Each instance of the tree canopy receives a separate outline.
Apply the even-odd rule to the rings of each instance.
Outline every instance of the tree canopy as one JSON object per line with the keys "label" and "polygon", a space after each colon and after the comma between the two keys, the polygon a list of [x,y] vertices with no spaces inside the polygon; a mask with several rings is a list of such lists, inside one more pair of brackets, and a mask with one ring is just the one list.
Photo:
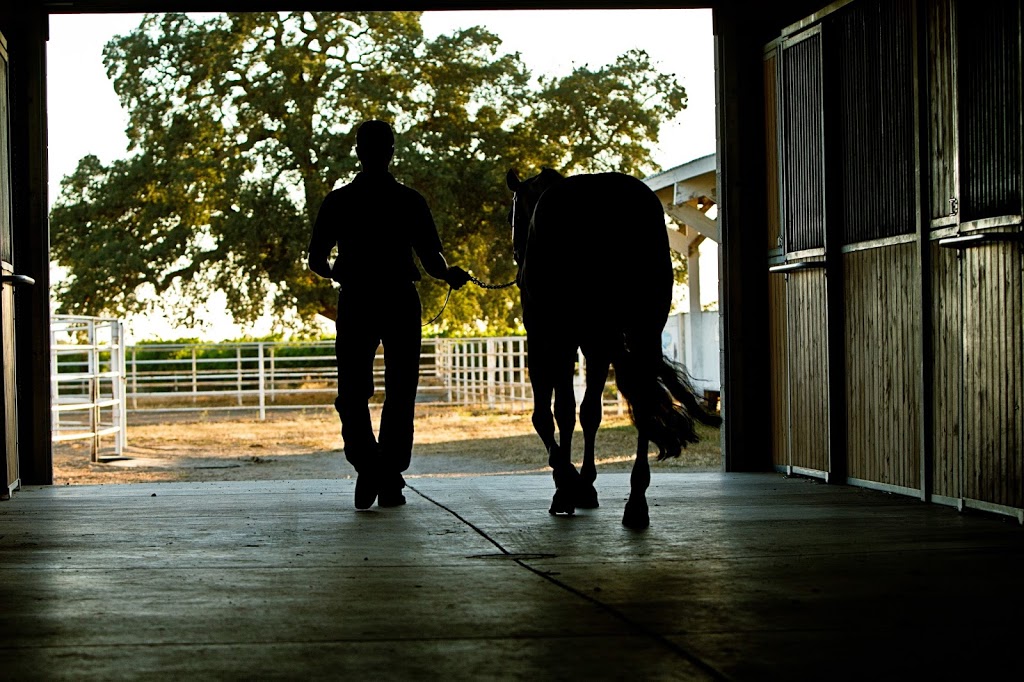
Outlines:
{"label": "tree canopy", "polygon": [[[546,165],[567,174],[612,170],[635,174],[655,170],[650,151],[662,124],[686,106],[686,92],[673,75],[660,73],[643,50],[630,51],[601,67],[580,66],[566,76],[533,78],[517,54],[504,54],[499,37],[477,26],[428,40],[416,12],[324,13],[229,13],[200,19],[186,14],[146,15],[136,29],[107,43],[103,61],[129,119],[127,157],[106,165],[88,155],[64,181],[51,215],[51,253],[69,275],[54,288],[63,313],[91,315],[142,312],[155,302],[173,301],[176,320],[192,324],[196,304],[221,289],[237,322],[252,322],[269,308],[276,318],[310,322],[316,313],[334,317],[335,287],[306,269],[305,253],[316,211],[329,190],[353,178],[359,167],[353,151],[357,124],[375,117],[391,122],[398,138],[392,173],[425,196],[431,208],[450,263],[461,265],[484,281],[504,282],[514,278],[504,176],[509,167],[529,176]],[[453,296],[440,323],[453,333],[474,329],[477,319],[496,332],[518,328],[520,312],[516,289],[485,290],[469,285]],[[425,314],[440,308],[448,286],[426,276],[419,286]]]}

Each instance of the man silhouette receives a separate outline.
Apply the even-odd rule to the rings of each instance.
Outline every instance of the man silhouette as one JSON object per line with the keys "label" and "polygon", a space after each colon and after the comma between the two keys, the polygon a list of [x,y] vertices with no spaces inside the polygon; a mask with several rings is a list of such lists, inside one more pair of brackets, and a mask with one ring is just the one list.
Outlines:
{"label": "man silhouette", "polygon": [[[458,290],[470,276],[460,267],[449,267],[442,253],[442,245],[428,205],[418,192],[398,182],[388,170],[394,151],[394,135],[389,123],[373,119],[359,125],[355,149],[363,169],[351,183],[329,193],[319,208],[308,249],[308,265],[314,273],[339,283],[336,348],[338,371],[338,396],[334,404],[339,414],[346,458],[356,470],[355,508],[368,509],[376,500],[381,508],[405,504],[403,472],[410,466],[421,340],[421,306],[414,282],[422,277],[412,258],[414,250],[427,273]],[[376,349],[384,344],[385,394],[378,436],[375,440],[367,401],[374,393],[372,370]],[[332,266],[328,261],[333,247],[339,250]]]}

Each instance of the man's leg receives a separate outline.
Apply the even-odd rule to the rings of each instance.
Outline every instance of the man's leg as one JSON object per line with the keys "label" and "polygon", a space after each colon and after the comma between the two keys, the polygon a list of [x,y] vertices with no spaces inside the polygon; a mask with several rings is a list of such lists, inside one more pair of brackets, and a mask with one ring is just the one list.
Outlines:
{"label": "man's leg", "polygon": [[339,415],[346,458],[359,474],[356,493],[356,508],[369,508],[377,495],[378,446],[373,432],[368,403],[373,391],[372,371],[374,358],[379,342],[376,331],[368,320],[361,318],[351,304],[346,305],[343,295],[339,300],[339,307],[336,342],[336,353],[338,369],[338,397],[334,403]]}
{"label": "man's leg", "polygon": [[396,302],[383,339],[385,362],[385,400],[382,410],[379,441],[382,463],[381,506],[392,506],[405,503],[401,491],[404,481],[401,475],[408,467],[411,459],[414,431],[415,402],[418,385],[421,336],[421,311],[418,295],[411,285]]}

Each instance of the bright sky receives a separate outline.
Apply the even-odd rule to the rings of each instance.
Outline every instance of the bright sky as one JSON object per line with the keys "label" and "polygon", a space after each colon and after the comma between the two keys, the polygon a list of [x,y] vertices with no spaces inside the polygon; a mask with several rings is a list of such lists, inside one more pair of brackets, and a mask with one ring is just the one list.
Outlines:
{"label": "bright sky", "polygon": [[[687,91],[689,107],[675,120],[664,126],[654,160],[667,169],[715,151],[713,38],[710,10],[548,10],[522,11],[425,12],[422,24],[429,37],[467,26],[482,25],[502,38],[506,52],[519,52],[532,73],[568,74],[575,65],[602,66],[631,48],[645,49],[659,70],[675,74]],[[102,66],[102,47],[112,36],[128,32],[138,24],[141,15],[111,14],[103,15],[51,15],[48,50],[49,190],[51,204],[57,195],[61,178],[73,171],[79,159],[91,153],[108,163],[125,155],[128,140],[124,135],[127,119]],[[160,337],[204,335],[214,340],[268,332],[267,328],[245,330],[222,321],[212,323],[203,335],[199,330],[175,330],[161,320],[129,320],[129,336],[138,339]],[[704,302],[717,300],[717,267],[702,267],[702,298]],[[211,302],[210,321],[222,318],[217,299]]]}

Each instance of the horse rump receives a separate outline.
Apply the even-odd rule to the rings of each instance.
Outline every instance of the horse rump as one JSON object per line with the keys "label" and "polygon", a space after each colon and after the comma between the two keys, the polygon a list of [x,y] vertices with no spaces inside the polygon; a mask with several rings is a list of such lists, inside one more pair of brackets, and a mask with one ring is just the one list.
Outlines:
{"label": "horse rump", "polygon": [[641,434],[658,447],[658,461],[679,456],[687,444],[699,442],[694,425],[695,420],[710,426],[720,426],[721,417],[708,409],[698,396],[684,367],[664,356],[660,349],[644,352],[625,343],[613,362],[616,384],[628,403],[630,418]]}

